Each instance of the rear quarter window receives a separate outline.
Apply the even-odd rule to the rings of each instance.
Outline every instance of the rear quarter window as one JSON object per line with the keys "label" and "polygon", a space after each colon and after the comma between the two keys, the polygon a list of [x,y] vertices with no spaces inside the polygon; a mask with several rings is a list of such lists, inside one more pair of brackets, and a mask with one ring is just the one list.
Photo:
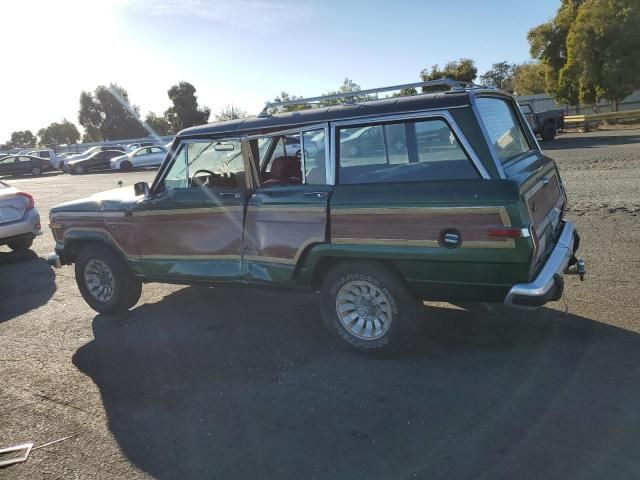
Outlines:
{"label": "rear quarter window", "polygon": [[339,163],[338,180],[340,184],[411,182],[478,178],[478,174],[468,156],[446,121],[442,119],[431,119],[427,120],[413,120],[342,127],[338,129],[338,143]]}
{"label": "rear quarter window", "polygon": [[477,106],[481,120],[484,125],[494,149],[501,163],[504,164],[524,153],[532,150],[513,106],[510,102],[500,98],[484,97],[477,98]]}

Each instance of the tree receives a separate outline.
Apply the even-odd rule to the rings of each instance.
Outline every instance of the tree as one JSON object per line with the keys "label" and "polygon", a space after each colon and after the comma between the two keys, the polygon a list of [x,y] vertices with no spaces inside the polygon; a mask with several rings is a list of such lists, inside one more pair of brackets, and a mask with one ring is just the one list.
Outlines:
{"label": "tree", "polygon": [[568,82],[561,90],[559,83],[560,72],[565,66],[568,53],[566,43],[569,32],[576,19],[584,0],[561,0],[561,4],[553,19],[529,30],[527,36],[530,46],[530,53],[533,58],[539,60],[543,67],[545,76],[545,86],[546,92],[553,96],[560,102],[574,105],[578,103],[577,91],[569,86]]}
{"label": "tree", "polygon": [[[348,101],[357,102],[361,102],[374,99],[374,97],[367,95],[358,95],[351,97],[342,97],[334,99],[330,99],[321,101],[320,104],[324,106],[344,103]],[[359,92],[361,89],[360,85],[348,78],[345,78],[342,85],[338,89],[337,91],[330,91],[322,95],[334,95],[339,94]]]}
{"label": "tree", "polygon": [[215,114],[216,120],[221,121],[239,119],[247,117],[247,112],[244,110],[232,104],[224,106],[219,112]]}
{"label": "tree", "polygon": [[80,108],[78,116],[79,123],[85,128],[85,134],[82,141],[91,141],[114,140],[146,136],[147,133],[141,122],[138,107],[130,104],[128,94],[125,89],[115,84],[111,84],[107,87],[103,85],[98,86],[93,93],[82,91],[80,98]]}
{"label": "tree", "polygon": [[546,85],[545,80],[545,67],[539,62],[533,63],[525,63],[513,66],[512,92],[518,95],[527,95],[544,93]]}
{"label": "tree", "polygon": [[145,121],[147,125],[156,135],[160,136],[164,136],[171,135],[176,133],[172,128],[171,124],[164,115],[158,115],[153,112],[149,112],[146,117]]}
{"label": "tree", "polygon": [[582,103],[593,104],[602,98],[612,101],[617,111],[620,101],[640,86],[640,3],[636,0],[587,0],[580,6],[577,16],[568,33],[566,41],[567,59],[559,74],[558,83],[558,91],[563,97],[568,92],[577,96]]}
{"label": "tree", "polygon": [[4,147],[8,146],[8,148],[20,148],[22,149],[35,147],[36,143],[36,138],[30,130],[25,130],[23,131],[16,131],[11,133],[10,139]]}
{"label": "tree", "polygon": [[[442,70],[441,70],[437,64],[432,66],[430,70],[426,69],[423,69],[420,74],[422,81],[427,81],[445,78],[449,78],[460,81],[469,82],[473,82],[477,76],[477,68],[474,61],[468,58],[462,58],[456,61],[451,61],[446,64]],[[445,86],[441,87],[422,87],[423,92],[430,91],[437,91],[446,90],[449,88]]]}
{"label": "tree", "polygon": [[[287,112],[297,111],[307,109],[312,107],[305,105],[288,105],[286,106],[278,107],[270,109],[269,110],[270,113],[276,113],[280,108],[280,111]],[[274,98],[273,102],[279,103],[282,102],[287,102],[297,100],[303,98],[295,95],[291,95],[283,90],[278,96]]]}
{"label": "tree", "polygon": [[198,106],[197,96],[195,94],[196,90],[194,86],[186,81],[183,81],[178,84],[171,87],[168,91],[169,98],[173,104],[165,113],[165,119],[170,123],[172,130],[176,132],[185,128],[206,123],[207,123],[210,115],[210,108]]}
{"label": "tree", "polygon": [[494,63],[491,68],[480,77],[480,81],[483,86],[492,87],[511,92],[513,91],[513,81],[515,65],[505,61]]}
{"label": "tree", "polygon": [[52,123],[48,126],[39,130],[38,135],[40,145],[45,145],[75,144],[80,138],[80,134],[76,126],[72,123],[65,119],[63,119],[61,123],[56,122]]}

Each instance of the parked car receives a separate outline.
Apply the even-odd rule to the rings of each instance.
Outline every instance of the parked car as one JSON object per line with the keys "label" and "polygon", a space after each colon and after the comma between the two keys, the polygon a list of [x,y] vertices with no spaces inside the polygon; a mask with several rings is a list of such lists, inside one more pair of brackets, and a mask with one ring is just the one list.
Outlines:
{"label": "parked car", "polygon": [[141,147],[155,146],[155,142],[145,141],[144,142],[140,142],[128,144],[125,148],[130,152],[131,152],[138,149]]}
{"label": "parked car", "polygon": [[34,176],[39,176],[45,171],[51,169],[50,164],[47,159],[26,155],[10,155],[0,159],[0,175],[11,175],[30,174]]}
{"label": "parked car", "polygon": [[79,153],[77,152],[63,152],[61,153],[57,153],[52,160],[52,165],[54,169],[62,169],[61,167],[61,163],[66,159],[74,155],[79,155]]}
{"label": "parked car", "polygon": [[32,150],[27,152],[26,155],[33,156],[45,159],[49,162],[50,166],[54,167],[53,166],[53,160],[56,156],[55,152],[51,149],[42,149],[38,150]]}
{"label": "parked car", "polygon": [[97,152],[110,150],[111,151],[119,151],[121,155],[126,154],[125,148],[120,146],[94,146],[82,153],[74,155],[69,156],[63,159],[60,163],[60,167],[63,171],[67,171],[68,164],[71,162],[85,159]]}
{"label": "parked car", "polygon": [[0,181],[0,245],[8,245],[12,250],[17,251],[25,250],[31,247],[35,237],[41,234],[41,230],[40,217],[38,211],[35,207],[35,203],[33,197],[27,193],[18,190],[12,187],[8,184]]}
{"label": "parked car", "polygon": [[96,170],[109,169],[111,160],[114,158],[122,156],[122,151],[118,150],[103,150],[95,152],[87,157],[76,159],[71,158],[65,162],[65,166],[68,173],[75,174],[83,174],[91,170]]}
{"label": "parked car", "polygon": [[112,170],[131,170],[132,168],[147,167],[155,167],[160,165],[164,159],[167,153],[167,149],[160,146],[153,146],[149,147],[141,147],[125,155],[122,155],[111,159],[110,164]]}
{"label": "parked car", "polygon": [[548,141],[552,140],[556,137],[557,131],[564,128],[564,118],[565,114],[563,110],[559,109],[536,113],[533,109],[532,104],[524,103],[519,105],[535,135],[540,135],[544,141]]}
{"label": "parked car", "polygon": [[[575,263],[574,273],[584,274],[584,263],[575,257],[580,241],[573,224],[564,218],[567,197],[555,162],[543,154],[512,96],[492,89],[472,88],[449,79],[426,83],[452,86],[449,94],[430,93],[276,114],[264,113],[255,118],[192,127],[181,131],[151,186],[144,182],[53,207],[50,216],[56,251],[48,257],[52,266],[75,264],[76,281],[83,297],[95,311],[117,315],[133,307],[140,299],[142,282],[227,283],[306,289],[319,292],[320,313],[326,327],[347,345],[362,351],[386,351],[402,345],[421,316],[422,300],[499,302],[528,309],[562,297],[562,275]],[[391,144],[355,157],[346,154],[341,138],[365,127],[384,135],[384,128],[394,128],[408,148],[390,155]],[[309,139],[320,138],[333,147],[299,157],[282,150],[292,135],[305,151]],[[286,296],[276,300],[286,306]]]}

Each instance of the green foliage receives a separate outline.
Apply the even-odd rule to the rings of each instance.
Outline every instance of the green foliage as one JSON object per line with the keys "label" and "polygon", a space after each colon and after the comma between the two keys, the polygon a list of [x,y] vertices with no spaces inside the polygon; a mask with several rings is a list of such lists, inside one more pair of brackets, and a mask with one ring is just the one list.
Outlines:
{"label": "green foliage", "polygon": [[580,8],[576,19],[567,36],[567,60],[559,75],[559,92],[566,97],[566,92],[577,93],[578,99],[583,103],[594,104],[601,98],[613,101],[617,105],[619,101],[629,95],[640,86],[640,2],[636,0],[586,0]]}
{"label": "green foliage", "polygon": [[545,92],[546,83],[545,78],[545,71],[546,67],[540,62],[533,63],[526,63],[515,65],[513,69],[512,92],[518,95],[527,95],[543,93]]}
{"label": "green foliage", "polygon": [[224,106],[220,111],[215,114],[216,120],[221,121],[239,119],[247,117],[247,112],[244,110],[232,104]]}
{"label": "green foliage", "polygon": [[[456,61],[449,61],[441,70],[437,64],[432,66],[430,70],[423,69],[420,74],[422,81],[426,81],[435,80],[443,78],[449,78],[460,81],[473,82],[477,76],[477,68],[474,61],[468,58],[462,58]],[[423,92],[448,90],[447,86],[435,86],[433,87],[422,87]]]}
{"label": "green foliage", "polygon": [[130,104],[126,90],[115,84],[110,84],[109,87],[101,85],[96,88],[93,94],[82,91],[80,98],[79,122],[85,129],[84,141],[91,141],[112,140],[141,137],[148,135],[140,120],[138,107]]}
{"label": "green foliage", "polygon": [[158,136],[163,136],[175,134],[175,132],[173,131],[170,123],[164,115],[158,115],[153,112],[149,112],[145,118],[145,122],[150,129]]}
{"label": "green foliage", "polygon": [[[289,106],[278,107],[277,109],[270,109],[274,111],[269,113],[276,113],[276,111],[288,112],[304,110],[311,107],[304,105],[291,105]],[[279,96],[274,98],[273,102],[286,102],[296,100],[303,98],[303,97],[292,95],[284,91],[282,91]]]}
{"label": "green foliage", "polygon": [[529,30],[528,37],[532,57],[540,60],[544,70],[546,91],[560,102],[574,105],[580,102],[594,104],[601,98],[609,99],[617,103],[640,85],[640,2],[636,0],[562,0],[561,6],[552,20]]}
{"label": "green foliage", "polygon": [[76,126],[72,123],[65,119],[63,119],[61,123],[55,122],[46,127],[39,130],[38,132],[39,144],[44,146],[66,144],[76,144],[80,138],[80,134]]}
{"label": "green foliage", "polygon": [[165,118],[171,126],[172,132],[177,132],[185,128],[207,123],[210,115],[210,108],[206,107],[199,107],[197,99],[195,86],[185,81],[181,81],[180,83],[171,87],[168,91],[169,98],[173,104],[164,114]]}
{"label": "green foliage", "polygon": [[480,82],[483,86],[497,88],[509,92],[513,92],[513,85],[514,69],[516,65],[508,63],[506,60],[498,63],[494,63],[491,68],[480,77]]}
{"label": "green foliage", "polygon": [[[357,95],[352,97],[344,97],[325,100],[319,103],[323,106],[342,104],[346,101],[362,102],[371,100],[375,98],[367,95]],[[325,93],[322,95],[334,95],[339,94],[359,92],[361,89],[360,85],[346,77],[343,83],[338,90]]]}
{"label": "green foliage", "polygon": [[36,147],[36,138],[30,130],[25,130],[23,131],[16,131],[11,133],[10,140],[3,145],[0,146],[0,149],[4,150],[8,150],[14,148],[18,148],[22,149]]}

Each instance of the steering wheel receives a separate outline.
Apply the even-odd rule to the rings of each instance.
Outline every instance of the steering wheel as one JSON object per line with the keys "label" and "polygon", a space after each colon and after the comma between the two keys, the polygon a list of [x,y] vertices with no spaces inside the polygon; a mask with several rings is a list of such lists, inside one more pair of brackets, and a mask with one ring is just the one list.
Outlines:
{"label": "steering wheel", "polygon": [[[215,175],[214,172],[204,169],[200,169],[195,172],[192,177],[192,183],[195,178],[197,178],[198,174],[201,172],[203,172],[211,176]],[[203,185],[205,184],[200,181],[197,182],[199,186],[205,186]]]}

